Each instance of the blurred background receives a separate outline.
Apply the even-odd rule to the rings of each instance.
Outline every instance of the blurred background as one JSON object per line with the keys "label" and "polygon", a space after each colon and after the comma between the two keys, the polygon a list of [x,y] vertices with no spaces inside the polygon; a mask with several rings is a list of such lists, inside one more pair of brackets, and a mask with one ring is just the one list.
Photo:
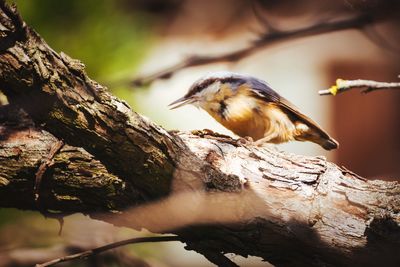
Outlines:
{"label": "blurred background", "polygon": [[[400,27],[399,4],[394,0],[333,0],[309,1],[267,0],[263,1],[229,0],[75,0],[64,1],[44,0],[18,0],[17,5],[25,21],[31,26],[58,52],[62,51],[83,62],[90,77],[107,86],[114,94],[128,102],[134,110],[169,130],[176,129],[187,131],[206,128],[234,136],[218,124],[205,112],[190,106],[170,111],[166,105],[184,94],[193,82],[201,76],[210,72],[224,70],[250,74],[264,80],[327,130],[340,144],[340,149],[327,153],[315,144],[297,142],[281,145],[281,149],[289,152],[310,155],[325,155],[328,159],[370,179],[400,179],[400,91],[379,91],[363,95],[357,90],[336,96],[319,96],[317,91],[332,86],[336,79],[366,79],[382,81],[396,81],[400,72]],[[46,220],[36,213],[2,209],[0,213],[0,266],[30,266],[16,259],[35,257],[40,248],[58,255],[82,248],[90,248],[114,240],[149,233],[138,233],[131,230],[114,228],[79,215],[66,218],[63,234],[58,236],[58,223],[54,220]],[[258,50],[237,62],[212,64],[183,69],[167,79],[160,79],[143,86],[132,86],[131,80],[162,70],[180,62],[190,55],[220,55],[249,46],[268,30],[267,23],[282,32],[325,22],[359,15],[366,12],[378,21],[361,31],[348,30],[279,42]],[[135,245],[104,256],[108,260],[100,261],[73,262],[68,266],[211,266],[202,256],[184,250],[183,245],[171,244]],[[269,266],[256,259],[245,260],[236,257],[235,261],[242,262],[242,266]]]}

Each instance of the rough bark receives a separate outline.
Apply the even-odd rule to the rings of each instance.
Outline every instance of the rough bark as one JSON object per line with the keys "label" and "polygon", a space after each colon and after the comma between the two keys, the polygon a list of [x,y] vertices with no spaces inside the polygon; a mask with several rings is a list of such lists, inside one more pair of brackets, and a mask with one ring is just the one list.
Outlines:
{"label": "rough bark", "polygon": [[[195,134],[169,133],[131,110],[127,104],[110,95],[105,88],[88,78],[81,63],[63,54],[57,54],[32,30],[2,7],[0,29],[0,88],[12,104],[22,107],[40,128],[24,122],[23,114],[18,113],[13,120],[11,112],[3,111],[0,146],[0,205],[28,209],[39,209],[33,198],[34,178],[42,159],[46,158],[50,147],[59,138],[67,143],[55,156],[45,172],[41,190],[41,208],[63,212],[83,212],[112,223],[136,228],[145,227],[154,231],[178,233],[186,242],[189,249],[194,249],[212,260],[217,252],[259,256],[279,266],[372,265],[383,261],[395,267],[400,261],[400,210],[400,186],[399,182],[368,181],[319,157],[308,157],[280,152],[268,147],[262,148],[240,144],[229,138],[203,132]],[[142,209],[139,203],[150,203]],[[164,223],[162,228],[156,221]]]}
{"label": "rough bark", "polygon": [[83,149],[66,145],[53,157],[53,164],[45,171],[42,183],[43,187],[40,192],[42,201],[38,204],[34,200],[34,187],[35,175],[41,163],[47,156],[51,147],[58,139],[49,133],[36,128],[24,112],[15,107],[9,106],[1,106],[0,112],[0,207],[13,207],[23,209],[38,209],[60,211],[64,213],[75,212],[82,212],[109,211],[121,209],[137,198],[139,194],[134,190],[133,186],[107,171],[104,165]]}

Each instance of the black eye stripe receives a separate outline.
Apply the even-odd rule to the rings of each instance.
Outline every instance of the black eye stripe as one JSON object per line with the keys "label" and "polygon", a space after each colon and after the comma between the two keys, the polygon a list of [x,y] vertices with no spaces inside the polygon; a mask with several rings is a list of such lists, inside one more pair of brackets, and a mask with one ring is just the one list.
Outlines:
{"label": "black eye stripe", "polygon": [[219,81],[222,83],[244,83],[246,82],[241,79],[236,77],[228,77],[224,78],[210,78],[203,81],[199,84],[195,85],[192,89],[190,89],[186,96],[187,97],[189,97],[201,91],[213,83],[217,81]]}
{"label": "black eye stripe", "polygon": [[227,106],[226,102],[222,100],[221,102],[220,100],[220,106],[218,112],[222,118],[226,119],[226,116]]}

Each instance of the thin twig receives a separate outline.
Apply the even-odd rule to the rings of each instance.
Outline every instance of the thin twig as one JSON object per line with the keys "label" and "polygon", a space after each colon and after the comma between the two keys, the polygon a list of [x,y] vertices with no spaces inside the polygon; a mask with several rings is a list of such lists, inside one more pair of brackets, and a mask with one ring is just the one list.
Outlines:
{"label": "thin twig", "polygon": [[346,29],[359,28],[363,27],[373,22],[368,16],[359,16],[354,18],[331,22],[324,22],[298,29],[286,31],[280,31],[276,30],[267,32],[262,36],[246,48],[236,51],[221,55],[211,56],[193,55],[188,57],[181,62],[173,66],[143,77],[136,78],[131,83],[135,86],[139,86],[148,84],[158,79],[164,79],[168,78],[178,71],[185,68],[219,62],[234,62],[246,57],[260,49],[279,41],[288,40],[308,36],[332,32]]}
{"label": "thin twig", "polygon": [[400,82],[380,82],[368,80],[360,80],[362,79],[354,80],[349,80],[337,79],[336,85],[332,86],[328,89],[318,91],[319,95],[334,95],[356,88],[362,89],[362,93],[367,93],[378,90],[389,89],[400,89]]}
{"label": "thin twig", "polygon": [[93,249],[70,255],[62,257],[40,264],[34,265],[37,267],[41,267],[52,266],[59,263],[73,260],[77,259],[81,259],[96,255],[105,251],[113,249],[130,244],[133,244],[149,242],[155,242],[178,241],[183,240],[177,236],[156,236],[154,237],[147,237],[133,238],[112,243],[99,247]]}
{"label": "thin twig", "polygon": [[53,165],[53,159],[56,154],[60,151],[64,144],[64,142],[60,140],[57,140],[51,147],[49,153],[46,158],[41,164],[38,169],[38,170],[35,175],[34,194],[35,201],[38,203],[39,201],[40,192],[40,188],[44,173],[45,173],[47,169]]}
{"label": "thin twig", "polygon": [[57,153],[61,150],[65,143],[61,140],[57,140],[50,148],[49,152],[47,156],[43,161],[35,174],[34,193],[34,199],[38,209],[46,218],[52,218],[56,219],[59,223],[59,230],[58,234],[61,235],[64,223],[64,216],[67,214],[60,213],[60,214],[47,211],[41,204],[40,199],[40,190],[44,174],[48,169],[50,167],[54,164],[54,158]]}

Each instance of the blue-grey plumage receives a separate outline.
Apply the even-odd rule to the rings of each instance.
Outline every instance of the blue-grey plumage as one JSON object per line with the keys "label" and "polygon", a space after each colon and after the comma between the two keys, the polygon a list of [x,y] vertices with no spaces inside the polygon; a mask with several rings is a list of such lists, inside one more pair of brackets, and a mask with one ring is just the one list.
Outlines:
{"label": "blue-grey plumage", "polygon": [[236,134],[242,137],[251,137],[257,144],[268,143],[280,143],[293,140],[304,141],[310,141],[318,144],[328,150],[339,147],[337,141],[332,138],[315,122],[305,115],[300,112],[299,109],[277,93],[265,82],[254,77],[239,74],[230,72],[217,72],[200,79],[193,84],[186,95],[170,104],[173,109],[187,104],[193,104],[202,108],[208,112],[217,121]]}

